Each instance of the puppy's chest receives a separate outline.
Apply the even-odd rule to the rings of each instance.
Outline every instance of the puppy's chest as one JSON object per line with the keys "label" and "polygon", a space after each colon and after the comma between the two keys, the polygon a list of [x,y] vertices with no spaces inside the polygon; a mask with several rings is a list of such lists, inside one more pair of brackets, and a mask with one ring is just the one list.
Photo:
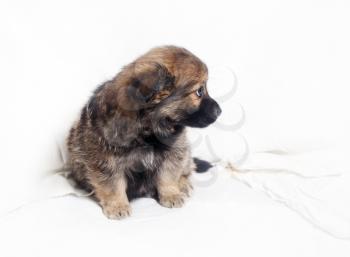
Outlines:
{"label": "puppy's chest", "polygon": [[172,151],[172,146],[163,142],[160,142],[158,138],[152,135],[143,136],[141,141],[141,145],[137,147],[131,151],[131,157],[134,161],[132,163],[132,168],[131,166],[132,171],[140,172],[144,171],[151,172],[156,172],[161,166],[163,162]]}
{"label": "puppy's chest", "polygon": [[139,163],[136,163],[140,168],[141,169],[149,171],[155,171],[161,163],[163,160],[163,156],[159,153],[156,152],[153,147],[146,147],[148,148],[141,149],[140,152],[140,157],[138,160]]}
{"label": "puppy's chest", "polygon": [[131,172],[155,172],[159,169],[161,165],[164,160],[164,152],[161,152],[156,149],[152,146],[147,146],[145,147],[141,147],[134,149],[131,153],[129,157],[129,161],[130,159],[132,160],[128,163],[130,164],[129,169]]}

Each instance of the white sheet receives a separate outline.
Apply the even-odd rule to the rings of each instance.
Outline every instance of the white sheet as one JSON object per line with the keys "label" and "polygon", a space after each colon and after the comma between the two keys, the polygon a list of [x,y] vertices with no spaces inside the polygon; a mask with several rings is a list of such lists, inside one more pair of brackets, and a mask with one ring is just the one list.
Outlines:
{"label": "white sheet", "polygon": [[[262,254],[274,257],[285,256],[295,257],[326,256],[348,257],[350,252],[350,246],[348,241],[336,239],[314,228],[298,215],[260,193],[231,178],[229,173],[217,169],[217,174],[198,175],[195,179],[195,190],[193,196],[182,209],[167,209],[160,206],[152,199],[141,199],[132,203],[133,215],[128,219],[121,221],[113,221],[105,218],[100,208],[91,200],[70,196],[38,202],[0,219],[0,238],[3,243],[0,248],[0,256],[73,256],[77,255],[92,256],[100,255],[159,256],[234,256],[256,256]],[[204,183],[212,180],[215,176],[215,183]]]}
{"label": "white sheet", "polygon": [[347,163],[348,159],[345,147],[339,151],[327,149],[326,150],[296,154],[285,156],[274,155],[270,153],[263,153],[252,155],[253,160],[244,164],[243,167],[237,170],[233,169],[233,174],[235,178],[252,188],[265,194],[275,201],[280,203],[299,214],[311,224],[318,229],[334,237],[350,240],[350,175],[349,168]]}

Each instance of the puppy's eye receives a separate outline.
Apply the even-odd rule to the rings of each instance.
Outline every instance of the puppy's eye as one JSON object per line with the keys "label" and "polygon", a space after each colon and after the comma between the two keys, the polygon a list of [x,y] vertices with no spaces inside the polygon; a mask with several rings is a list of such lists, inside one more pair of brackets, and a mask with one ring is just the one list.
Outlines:
{"label": "puppy's eye", "polygon": [[204,94],[204,87],[203,86],[201,87],[196,91],[196,95],[199,97],[202,97]]}

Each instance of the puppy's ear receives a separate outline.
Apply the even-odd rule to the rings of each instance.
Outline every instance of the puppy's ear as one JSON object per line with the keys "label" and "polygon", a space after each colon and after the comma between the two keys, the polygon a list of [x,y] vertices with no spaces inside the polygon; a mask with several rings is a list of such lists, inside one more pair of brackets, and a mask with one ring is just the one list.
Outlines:
{"label": "puppy's ear", "polygon": [[166,67],[158,63],[152,62],[144,63],[135,63],[130,67],[131,77],[131,82],[127,89],[129,97],[136,101],[140,104],[146,104],[150,102],[157,94],[163,91],[168,90],[173,86],[175,78],[170,73]]}
{"label": "puppy's ear", "polygon": [[96,96],[92,96],[89,101],[86,107],[86,110],[89,117],[92,121],[95,121],[100,114],[101,111],[100,104],[99,104],[97,99]]}
{"label": "puppy's ear", "polygon": [[87,114],[92,122],[99,120],[103,121],[112,113],[116,106],[116,93],[114,89],[113,88],[113,82],[109,81],[108,81],[96,89],[87,104],[86,109]]}

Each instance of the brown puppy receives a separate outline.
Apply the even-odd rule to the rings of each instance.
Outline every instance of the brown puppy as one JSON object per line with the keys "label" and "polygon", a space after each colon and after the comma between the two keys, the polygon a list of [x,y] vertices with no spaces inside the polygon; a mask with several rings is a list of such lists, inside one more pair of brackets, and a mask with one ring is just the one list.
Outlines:
{"label": "brown puppy", "polygon": [[72,128],[68,139],[69,161],[73,179],[83,188],[94,192],[94,196],[102,207],[106,216],[110,218],[123,218],[130,214],[129,200],[136,197],[147,196],[156,198],[160,204],[166,207],[181,207],[192,188],[188,177],[195,168],[185,133],[185,126],[198,127],[205,127],[214,122],[221,112],[219,105],[208,95],[206,87],[207,75],[207,67],[201,60],[185,49],[172,46],[167,46],[153,49],[124,68],[115,78],[99,87],[82,110],[80,118]]}

